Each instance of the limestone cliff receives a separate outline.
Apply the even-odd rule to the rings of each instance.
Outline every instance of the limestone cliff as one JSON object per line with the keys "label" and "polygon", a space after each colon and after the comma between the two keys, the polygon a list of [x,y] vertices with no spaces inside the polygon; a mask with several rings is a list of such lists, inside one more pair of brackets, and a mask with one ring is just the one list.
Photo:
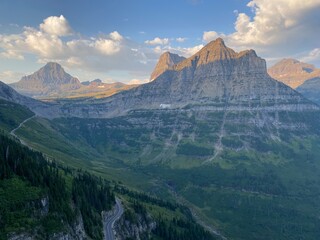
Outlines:
{"label": "limestone cliff", "polygon": [[67,116],[90,117],[96,117],[100,118],[117,116],[126,114],[128,111],[136,109],[159,109],[163,108],[178,109],[183,109],[188,108],[208,110],[223,110],[227,107],[234,110],[258,110],[275,111],[280,110],[293,111],[318,110],[317,106],[289,87],[271,78],[267,72],[265,60],[257,56],[254,50],[249,50],[238,53],[226,46],[221,38],[211,42],[197,53],[191,57],[173,66],[162,74],[152,82],[124,92],[119,93],[110,97],[93,101],[80,101],[75,104],[66,103],[62,109],[62,115]]}
{"label": "limestone cliff", "polygon": [[170,69],[176,64],[177,64],[182,61],[186,59],[185,58],[176,54],[170,53],[171,52],[166,52],[161,55],[157,64],[154,70],[151,75],[150,80],[151,81],[152,81],[162,74],[164,72],[169,69]]}

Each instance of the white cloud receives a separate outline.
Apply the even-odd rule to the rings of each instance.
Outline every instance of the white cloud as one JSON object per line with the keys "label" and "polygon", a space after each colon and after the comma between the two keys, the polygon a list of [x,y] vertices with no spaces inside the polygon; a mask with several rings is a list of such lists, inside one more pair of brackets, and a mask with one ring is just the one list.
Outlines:
{"label": "white cloud", "polygon": [[121,35],[116,31],[112,32],[109,34],[109,35],[111,39],[115,41],[119,41],[123,40],[123,36]]}
{"label": "white cloud", "polygon": [[207,43],[213,40],[214,40],[219,37],[219,34],[217,32],[213,31],[205,31],[203,34],[203,38],[202,36],[203,41]]}
{"label": "white cloud", "polygon": [[146,44],[151,45],[165,45],[169,43],[169,39],[167,38],[161,38],[157,37],[152,40],[149,40],[145,41]]}
{"label": "white cloud", "polygon": [[180,38],[176,38],[176,41],[181,43],[186,41],[186,38],[178,37]]}
{"label": "white cloud", "polygon": [[112,55],[120,51],[120,45],[116,42],[109,39],[99,39],[93,44],[95,44],[95,48],[103,54],[108,55]]}
{"label": "white cloud", "polygon": [[[270,46],[277,50],[284,48],[281,52],[286,49],[289,51],[295,50],[299,47],[306,47],[316,43],[318,40],[314,39],[320,37],[320,31],[317,30],[319,26],[320,17],[319,13],[320,7],[320,0],[307,0],[303,1],[289,0],[252,0],[247,5],[253,11],[254,15],[253,19],[244,13],[239,13],[235,25],[236,32],[228,36],[231,44],[240,46],[241,45],[259,48],[262,50],[270,50]],[[306,44],[303,46],[302,43]]]}
{"label": "white cloud", "polygon": [[320,63],[320,48],[316,48],[312,50],[307,54],[308,55],[302,57],[300,60],[303,62],[311,62]]}
{"label": "white cloud", "polygon": [[134,85],[139,84],[143,84],[149,82],[149,79],[133,79],[129,81],[128,84],[136,84]]}
{"label": "white cloud", "polygon": [[0,81],[2,81],[8,84],[19,81],[23,75],[24,74],[8,70],[6,71],[0,72]]}
{"label": "white cloud", "polygon": [[24,60],[24,56],[15,51],[11,50],[7,50],[7,51],[0,53],[1,57],[7,58],[10,59],[20,60]]}
{"label": "white cloud", "polygon": [[60,17],[55,16],[51,16],[47,18],[40,24],[40,28],[42,31],[52,35],[61,36],[65,36],[70,35],[72,34],[72,30],[68,22],[62,14]]}
{"label": "white cloud", "polygon": [[161,47],[162,46],[157,46],[152,50],[158,55],[159,55],[167,51],[178,54],[178,55],[186,57],[190,57],[191,56],[197,52],[205,46],[202,44],[199,45],[195,45],[197,46],[186,48],[188,47],[175,47],[167,46]]}
{"label": "white cloud", "polygon": [[234,24],[235,30],[233,33],[229,34],[218,33],[214,31],[203,32],[203,41],[207,42],[221,36],[230,47],[240,50],[251,48],[255,49],[259,54],[265,58],[280,58],[295,55],[299,52],[302,53],[319,46],[320,30],[319,32],[320,13],[320,0],[306,0],[302,1],[292,0],[251,0],[247,5],[253,13],[253,17],[241,12],[235,11],[237,17]]}

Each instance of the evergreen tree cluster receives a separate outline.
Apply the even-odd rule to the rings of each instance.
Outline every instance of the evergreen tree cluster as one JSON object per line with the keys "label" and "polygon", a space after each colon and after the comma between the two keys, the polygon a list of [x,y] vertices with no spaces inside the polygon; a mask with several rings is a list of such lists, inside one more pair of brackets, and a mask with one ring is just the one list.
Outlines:
{"label": "evergreen tree cluster", "polygon": [[85,173],[79,175],[74,178],[72,188],[72,198],[75,204],[79,207],[83,220],[85,229],[88,235],[94,239],[102,239],[103,235],[101,229],[102,229],[101,212],[105,210],[110,210],[115,203],[115,199],[114,196],[106,182],[91,175],[85,172]]}
{"label": "evergreen tree cluster", "polygon": [[[59,165],[55,162],[48,162],[42,154],[31,150],[12,140],[4,135],[0,134],[0,183],[13,178],[17,178],[29,185],[41,190],[41,196],[49,198],[49,211],[47,215],[43,217],[41,225],[45,232],[49,232],[53,229],[63,229],[66,223],[72,225],[81,212],[86,232],[92,239],[103,239],[101,212],[104,210],[110,210],[115,201],[114,196],[107,182],[82,171],[72,171],[68,168]],[[11,216],[12,209],[19,207],[19,211],[24,212],[23,208],[27,208],[31,203],[25,202],[22,207],[20,202],[18,207],[11,204],[10,209],[0,206],[0,232],[5,232],[5,229],[10,229],[10,223],[15,221],[6,218],[6,216]],[[67,182],[71,180],[71,191]],[[75,207],[71,206],[73,202]]]}

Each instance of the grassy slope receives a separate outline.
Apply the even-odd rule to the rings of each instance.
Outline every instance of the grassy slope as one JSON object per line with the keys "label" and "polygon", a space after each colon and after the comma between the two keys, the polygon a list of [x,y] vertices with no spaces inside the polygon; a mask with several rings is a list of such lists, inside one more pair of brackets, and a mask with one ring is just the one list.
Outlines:
{"label": "grassy slope", "polygon": [[[129,123],[125,118],[103,120],[69,119],[61,119],[52,124],[53,131],[48,135],[48,126],[42,122],[43,130],[42,136],[52,136],[50,140],[31,138],[38,144],[36,148],[45,147],[47,152],[57,156],[63,152],[66,157],[66,161],[74,166],[75,162],[69,161],[68,156],[76,149],[91,149],[86,152],[95,151],[98,157],[89,159],[90,165],[83,156],[77,156],[77,166],[89,167],[97,173],[153,193],[166,198],[174,198],[170,192],[175,191],[204,215],[227,236],[236,239],[256,238],[267,239],[273,238],[282,239],[314,239],[319,236],[320,190],[320,155],[318,151],[320,144],[318,136],[317,116],[312,114],[299,115],[291,113],[278,114],[281,122],[288,123],[287,128],[277,129],[271,125],[257,127],[238,121],[239,114],[229,113],[224,130],[227,134],[221,140],[224,150],[208,165],[202,166],[203,162],[209,158],[206,154],[213,154],[213,145],[217,141],[221,124],[221,114],[210,116],[210,121],[196,119],[187,115],[178,116],[178,120],[171,114],[139,113],[136,119],[142,118],[152,122],[164,121],[163,125],[159,124],[155,127]],[[48,146],[56,144],[55,139],[58,135],[66,142],[72,143],[73,147],[66,151],[59,147],[60,153],[52,151]],[[27,138],[34,126],[29,129],[21,129],[21,133]],[[299,126],[312,126],[312,130],[294,125],[304,123]],[[275,141],[267,137],[273,134],[277,137]],[[201,155],[193,154],[200,149]],[[249,115],[240,117],[253,117]],[[68,145],[63,143],[64,148]]]}
{"label": "grassy slope", "polygon": [[34,115],[34,113],[27,108],[21,105],[10,102],[0,99],[0,129],[4,130],[5,131],[10,131],[14,129],[16,127],[24,120]]}

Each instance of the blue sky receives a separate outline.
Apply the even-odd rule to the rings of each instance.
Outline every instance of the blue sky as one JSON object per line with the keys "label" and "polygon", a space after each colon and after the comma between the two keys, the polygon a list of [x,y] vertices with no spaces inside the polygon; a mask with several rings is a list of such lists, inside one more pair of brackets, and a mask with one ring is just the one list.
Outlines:
{"label": "blue sky", "polygon": [[17,81],[24,75],[32,73],[49,61],[56,61],[62,64],[68,72],[84,81],[99,78],[107,82],[119,81],[126,82],[140,82],[147,81],[154,66],[160,54],[165,51],[171,51],[187,57],[193,54],[208,42],[218,37],[222,37],[230,47],[240,50],[252,48],[270,64],[283,57],[294,57],[320,66],[320,46],[317,40],[320,36],[320,0],[306,0],[302,2],[297,0],[254,0],[250,1],[238,0],[164,0],[160,1],[152,0],[75,0],[1,0],[0,7],[0,79],[7,83]]}

